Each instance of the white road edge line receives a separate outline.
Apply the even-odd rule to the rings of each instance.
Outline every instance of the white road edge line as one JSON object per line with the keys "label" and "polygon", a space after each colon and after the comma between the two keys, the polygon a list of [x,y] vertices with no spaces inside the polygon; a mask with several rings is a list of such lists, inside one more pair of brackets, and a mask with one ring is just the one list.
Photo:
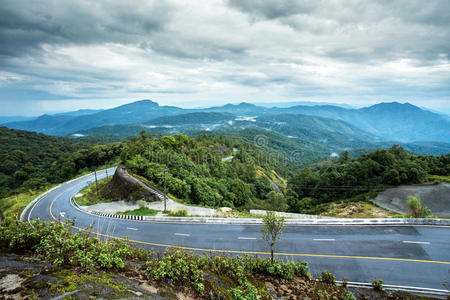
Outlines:
{"label": "white road edge line", "polygon": [[139,229],[131,227],[127,227],[128,230],[133,230],[137,231]]}
{"label": "white road edge line", "polygon": [[403,243],[419,244],[426,244],[428,245],[432,243],[428,242],[414,241],[403,241]]}
{"label": "white road edge line", "polygon": [[180,236],[187,236],[187,237],[191,235],[189,234],[179,233],[175,233],[175,235]]}
{"label": "white road edge line", "polygon": [[243,240],[256,240],[256,237],[238,237],[238,239]]}
{"label": "white road edge line", "polygon": [[335,241],[335,239],[315,239],[317,238],[313,239],[315,241]]}

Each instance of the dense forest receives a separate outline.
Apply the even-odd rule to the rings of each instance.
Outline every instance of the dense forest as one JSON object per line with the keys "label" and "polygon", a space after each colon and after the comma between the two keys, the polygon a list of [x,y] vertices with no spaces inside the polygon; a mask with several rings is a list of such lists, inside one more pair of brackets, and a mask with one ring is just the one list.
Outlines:
{"label": "dense forest", "polygon": [[110,141],[106,138],[95,138],[74,139],[48,136],[43,134],[19,130],[12,130],[5,127],[0,127],[0,199],[14,193],[32,189],[38,189],[47,186],[52,183],[57,183],[70,179],[78,174],[106,164],[115,160],[120,154],[122,146],[119,142],[100,146],[94,144]]}
{"label": "dense forest", "polygon": [[[0,126],[0,198],[19,192],[42,188],[54,183],[62,182],[84,172],[123,162],[131,172],[146,179],[162,189],[164,185],[163,169],[167,169],[166,180],[168,192],[178,199],[189,203],[214,207],[227,206],[242,209],[257,208],[284,211],[310,213],[317,212],[313,209],[321,204],[350,198],[370,192],[376,192],[392,186],[425,182],[430,174],[448,176],[450,172],[450,154],[443,156],[412,155],[399,146],[363,154],[353,157],[346,152],[337,158],[329,158],[316,163],[310,162],[319,160],[309,151],[305,151],[308,145],[301,145],[293,142],[287,143],[285,139],[278,139],[278,134],[266,135],[262,144],[257,144],[258,130],[246,130],[244,135],[199,135],[192,137],[181,134],[170,136],[154,136],[143,131],[138,135],[126,141],[101,145],[94,144],[109,142],[94,138],[74,139],[48,136],[32,132],[12,130]],[[299,165],[310,165],[299,170]]]}
{"label": "dense forest", "polygon": [[164,183],[163,169],[167,169],[166,182],[168,192],[180,199],[190,203],[215,207],[224,206],[246,208],[259,207],[276,193],[280,194],[285,187],[287,178],[292,175],[297,168],[288,166],[263,153],[255,146],[240,139],[234,139],[229,137],[200,135],[194,138],[182,134],[154,139],[143,131],[138,136],[124,143],[124,150],[121,155],[121,159],[132,173],[142,176],[157,186],[162,187]]}
{"label": "dense forest", "polygon": [[401,147],[395,145],[391,148],[379,150],[353,158],[346,152],[336,159],[326,161],[304,168],[288,181],[287,200],[290,212],[311,212],[319,204],[348,198],[371,191],[380,191],[390,187],[405,184],[414,184],[426,182],[430,174],[448,176],[450,172],[450,154],[439,156],[414,155],[409,153]]}

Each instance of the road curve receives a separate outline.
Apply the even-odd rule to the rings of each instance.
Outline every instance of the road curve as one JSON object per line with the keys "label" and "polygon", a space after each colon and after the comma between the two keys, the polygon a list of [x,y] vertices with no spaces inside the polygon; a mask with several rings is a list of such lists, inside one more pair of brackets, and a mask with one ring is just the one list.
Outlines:
{"label": "road curve", "polygon": [[[339,226],[307,225],[305,226],[287,226],[275,249],[278,257],[291,260],[302,259],[309,263],[312,274],[316,274],[326,269],[336,274],[338,279],[345,277],[354,282],[369,282],[375,278],[382,278],[386,284],[445,290],[443,283],[450,278],[450,228],[434,226],[371,226],[365,225]],[[71,204],[70,198],[88,184],[94,181],[94,175],[91,174],[66,183],[46,195],[28,211],[28,220],[39,218],[45,221],[54,221],[56,217],[75,219],[75,226],[79,229],[84,229],[93,224],[93,230],[100,237],[128,237],[139,246],[160,250],[168,246],[186,248],[198,251],[222,251],[234,254],[249,254],[266,255],[268,250],[267,244],[260,237],[260,225],[196,224],[162,223],[115,219],[92,215],[77,209]],[[98,179],[105,177],[105,171],[97,172]],[[112,175],[112,168],[107,172]]]}

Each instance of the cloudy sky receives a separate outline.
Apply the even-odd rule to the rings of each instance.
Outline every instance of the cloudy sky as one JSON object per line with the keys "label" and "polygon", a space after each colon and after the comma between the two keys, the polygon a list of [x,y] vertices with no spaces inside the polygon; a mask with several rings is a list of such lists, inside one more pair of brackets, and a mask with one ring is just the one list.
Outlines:
{"label": "cloudy sky", "polygon": [[0,6],[0,115],[29,115],[86,108],[106,108],[141,99],[151,99],[159,103],[191,107],[243,101],[254,102],[321,101],[347,103],[360,106],[383,101],[400,101],[450,112],[450,1],[425,1],[349,0],[343,1],[297,0],[267,1],[257,0],[157,1],[53,0],[3,0]]}

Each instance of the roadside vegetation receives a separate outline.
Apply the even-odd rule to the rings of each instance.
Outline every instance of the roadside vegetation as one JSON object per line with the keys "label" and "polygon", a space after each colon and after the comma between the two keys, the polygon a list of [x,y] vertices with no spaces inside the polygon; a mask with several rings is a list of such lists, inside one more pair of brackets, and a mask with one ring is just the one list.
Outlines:
{"label": "roadside vegetation", "polygon": [[432,213],[431,211],[427,206],[423,205],[419,197],[411,195],[412,196],[408,196],[407,200],[407,204],[410,209],[411,209],[412,215],[413,217],[418,218],[425,218],[431,215]]}
{"label": "roadside vegetation", "polygon": [[[46,267],[46,274],[62,277],[56,274],[64,274],[63,279],[45,284],[30,284],[34,274],[18,273],[25,280],[29,280],[28,288],[23,291],[24,295],[38,297],[44,290],[49,297],[76,292],[79,286],[92,285],[96,286],[107,285],[123,297],[136,296],[125,288],[127,280],[138,280],[162,295],[171,298],[183,295],[197,299],[270,299],[275,296],[279,297],[308,299],[355,299],[354,295],[346,287],[336,285],[336,277],[326,270],[314,280],[310,273],[306,262],[299,260],[295,262],[252,256],[234,256],[204,254],[198,255],[178,249],[167,250],[163,253],[158,253],[133,246],[126,240],[101,240],[92,236],[89,228],[75,234],[72,229],[73,224],[69,221],[64,224],[35,222],[31,225],[8,218],[0,229],[0,250],[4,253],[20,253],[33,259],[46,261],[52,263],[54,267]],[[381,294],[383,299],[405,299],[405,294]],[[118,282],[116,274],[121,275],[123,279]],[[97,290],[93,297],[102,291]]]}
{"label": "roadside vegetation", "polygon": [[121,215],[140,216],[155,216],[159,211],[145,207],[141,207],[136,209],[121,212],[117,212],[116,215]]}
{"label": "roadside vegetation", "polygon": [[75,198],[75,200],[78,205],[85,206],[92,205],[100,203],[110,202],[113,200],[103,197],[103,193],[101,192],[110,182],[112,176],[107,177],[97,181],[97,185],[94,181],[79,192],[80,196]]}
{"label": "roadside vegetation", "polygon": [[90,171],[108,165],[115,165],[122,149],[122,143],[115,143],[104,145],[96,145],[110,141],[103,137],[93,137],[78,139],[48,136],[43,134],[19,130],[12,130],[5,127],[0,127],[0,199],[13,194],[27,192],[31,190],[38,190],[55,183],[59,183],[70,179],[84,172]]}
{"label": "roadside vegetation", "polygon": [[289,211],[306,213],[319,214],[325,212],[328,207],[320,204],[343,201],[362,201],[369,202],[378,192],[397,185],[423,183],[428,181],[431,174],[445,177],[450,175],[450,154],[439,156],[427,156],[410,154],[400,147],[395,145],[391,148],[379,150],[354,158],[346,153],[342,154],[339,158],[319,163],[303,169],[290,179],[286,191],[286,195]]}

